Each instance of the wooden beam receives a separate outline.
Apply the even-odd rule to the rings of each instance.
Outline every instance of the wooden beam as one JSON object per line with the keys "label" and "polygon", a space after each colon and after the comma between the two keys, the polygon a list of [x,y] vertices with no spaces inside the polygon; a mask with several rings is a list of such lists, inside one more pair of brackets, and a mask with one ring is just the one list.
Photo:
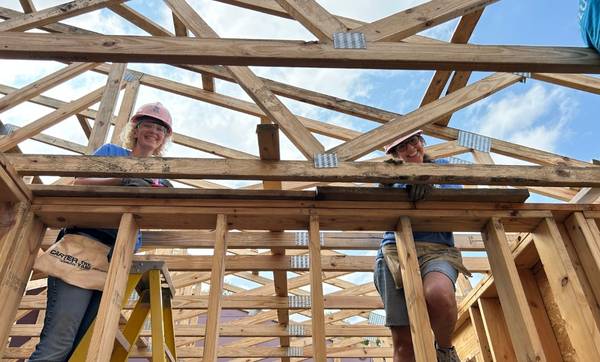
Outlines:
{"label": "wooden beam", "polygon": [[[280,160],[279,139],[279,127],[275,124],[258,124],[256,130],[258,139],[259,153],[261,160]],[[282,189],[282,181],[263,181],[263,189],[273,189],[271,190]]]}
{"label": "wooden beam", "polygon": [[68,80],[73,78],[86,71],[94,68],[99,65],[96,63],[74,63],[40,79],[20,89],[14,91],[8,94],[4,97],[0,99],[0,113],[8,110],[30,99],[39,95],[49,89]]}
{"label": "wooden beam", "polygon": [[15,32],[24,31],[50,24],[69,18],[96,10],[104,7],[111,3],[116,3],[125,1],[127,0],[76,0],[70,2],[52,7],[32,13],[22,15],[0,23],[0,31],[8,31]]}
{"label": "wooden beam", "polygon": [[31,13],[36,11],[35,7],[32,0],[19,0],[20,3],[25,13]]}
{"label": "wooden beam", "polygon": [[571,240],[574,248],[579,258],[581,266],[588,277],[592,291],[598,304],[600,300],[600,280],[594,276],[600,274],[600,246],[594,234],[594,229],[590,228],[583,213],[575,212],[565,220],[564,224]]}
{"label": "wooden beam", "polygon": [[344,24],[314,0],[276,0],[277,3],[290,15],[304,26],[323,43],[332,43],[333,39],[333,34],[337,32],[346,32],[348,29]]}
{"label": "wooden beam", "polygon": [[[361,162],[340,162],[336,168],[316,169],[312,163],[305,161],[282,161],[199,159],[171,158],[151,159],[141,161],[124,157],[77,156],[61,155],[25,155],[5,154],[21,176],[38,175],[84,177],[155,177],[191,179],[237,179],[336,182],[392,182],[530,186],[600,186],[600,168],[593,166],[587,167],[532,166],[478,165],[433,164],[415,165],[408,164],[394,165],[381,162],[377,163]],[[5,144],[5,140],[18,133],[22,129],[0,140],[0,147]]]}
{"label": "wooden beam", "polygon": [[19,143],[58,123],[66,118],[82,111],[97,102],[101,97],[105,88],[102,87],[78,99],[68,103],[47,115],[23,127],[0,140],[0,151],[5,151],[15,146]]}
{"label": "wooden beam", "polygon": [[104,90],[97,115],[91,133],[88,144],[88,154],[91,154],[106,142],[107,137],[120,91],[122,87],[122,81],[127,67],[127,63],[114,63],[111,68]]}
{"label": "wooden beam", "polygon": [[308,244],[309,250],[310,280],[312,321],[312,341],[314,357],[317,360],[326,360],[325,318],[323,295],[320,241],[319,217],[311,214],[309,224],[309,240]]}
{"label": "wooden beam", "polygon": [[4,154],[0,153],[0,202],[29,202],[33,197],[30,189],[19,176],[14,168],[4,156]]}
{"label": "wooden beam", "polygon": [[[469,314],[472,326],[475,331],[476,336],[479,344],[481,356],[483,362],[493,362],[491,351],[481,313],[479,307],[471,306],[469,309]],[[506,342],[509,339],[505,339]]]}
{"label": "wooden beam", "polygon": [[402,11],[361,27],[352,30],[356,32],[363,32],[368,42],[379,41],[385,41],[390,42],[403,40],[407,37],[440,24],[457,17],[462,16],[483,9],[484,7],[497,1],[498,0],[431,0],[415,7]]}
{"label": "wooden beam", "polygon": [[438,100],[430,103],[404,116],[391,121],[339,146],[333,148],[329,152],[336,153],[339,159],[347,161],[357,159],[393,141],[398,137],[424,127],[440,118],[465,107],[506,87],[519,81],[520,77],[512,74],[494,74]]}
{"label": "wooden beam", "polygon": [[248,66],[248,65],[334,68],[338,67],[372,69],[427,69],[513,72],[522,71],[537,72],[541,71],[561,73],[600,73],[600,55],[592,49],[571,47],[474,45],[458,44],[414,44],[385,42],[369,43],[367,50],[335,49],[330,45],[278,40],[215,39],[160,38],[131,36],[19,33],[3,32],[0,36],[0,56],[9,59],[27,59],[97,62],[109,61],[116,62],[167,63]]}
{"label": "wooden beam", "polygon": [[499,298],[506,320],[515,352],[519,361],[530,361],[534,360],[545,361],[546,359],[538,333],[536,329],[516,267],[509,248],[503,226],[499,220],[492,218],[482,233]]}
{"label": "wooden beam", "polygon": [[114,121],[114,127],[111,139],[111,143],[116,144],[120,144],[122,143],[121,139],[122,133],[134,112],[134,109],[138,94],[140,85],[139,80],[137,79],[126,82],[124,94],[119,111]]}
{"label": "wooden beam", "polygon": [[600,94],[600,80],[599,78],[581,74],[563,74],[541,73],[532,73],[531,76],[534,79],[571,88],[596,94]]}
{"label": "wooden beam", "polygon": [[[27,101],[44,106],[56,109],[68,103],[60,100],[45,96],[35,96]],[[0,93],[4,94],[8,94],[15,91],[18,91],[18,89],[7,85],[0,85]],[[86,109],[81,112],[81,116],[89,118],[95,119],[96,111],[92,109]]]}
{"label": "wooden beam", "polygon": [[509,343],[511,339],[507,325],[500,302],[497,298],[478,298],[478,308],[480,311],[485,333],[490,350],[490,354],[492,358],[490,361],[518,361],[512,343]]}
{"label": "wooden beam", "polygon": [[[85,154],[86,150],[86,146],[73,142],[61,139],[56,137],[41,133],[38,134],[33,136],[32,135],[31,139],[45,144],[74,152],[81,154]],[[15,131],[21,128],[21,127],[10,125]]]}
{"label": "wooden beam", "polygon": [[7,344],[10,329],[15,317],[19,303],[29,279],[30,274],[42,240],[45,227],[30,209],[28,203],[24,202],[17,207],[17,213],[15,223],[3,237],[0,241],[0,292],[2,296],[0,300],[0,357],[4,356],[3,352]]}
{"label": "wooden beam", "polygon": [[131,264],[138,228],[135,220],[133,214],[127,213],[122,216],[105,284],[102,298],[94,325],[89,349],[87,353],[86,361],[109,361],[113,347],[118,327],[121,305],[125,297],[124,293]]}
{"label": "wooden beam", "polygon": [[[80,114],[75,115],[85,135],[88,140],[91,135],[92,128],[89,123],[86,117],[85,117]],[[82,152],[85,153],[85,152],[86,151]]]}
{"label": "wooden beam", "polygon": [[[312,159],[315,155],[324,151],[323,147],[319,142],[269,89],[248,67],[228,67],[227,69],[246,92],[267,115],[270,119],[279,124],[282,130],[290,140],[304,155],[308,159]],[[202,18],[187,4],[185,0],[165,0],[175,15],[177,15],[190,31],[197,37],[203,37],[202,41],[212,39],[218,38],[218,36]]]}
{"label": "wooden beam", "polygon": [[400,268],[410,323],[410,329],[413,347],[416,360],[421,361],[433,361],[437,360],[434,344],[434,340],[423,290],[423,285],[413,237],[410,219],[406,217],[401,217],[398,223],[396,232],[395,232],[397,251],[400,264]]}
{"label": "wooden beam", "polygon": [[225,267],[225,258],[227,247],[227,217],[220,213],[217,217],[215,246],[212,261],[210,287],[206,326],[206,334],[203,352],[203,361],[216,361],[219,336],[220,315],[221,311],[223,282]]}
{"label": "wooden beam", "polygon": [[[453,34],[451,41],[453,43],[460,43],[462,44],[467,43],[473,32],[484,10],[482,9],[463,16],[459,22]],[[435,100],[440,97],[453,71],[436,71],[433,76],[420,104],[422,106]]]}
{"label": "wooden beam", "polygon": [[[278,337],[282,336],[291,337],[300,337],[298,334],[290,333],[287,326],[275,325],[254,325],[250,328],[242,325],[232,325],[224,324],[219,327],[219,335],[223,337]],[[348,337],[391,336],[389,328],[383,326],[369,325],[364,325],[326,325],[326,336],[335,336]],[[10,334],[11,337],[38,337],[42,328],[42,324],[17,324],[12,326]],[[175,326],[176,338],[189,337],[205,337],[205,325],[185,325],[179,324]],[[312,327],[308,324],[301,324],[305,332],[300,336],[312,336]],[[140,336],[145,337],[150,337],[151,331],[146,329],[141,331]]]}

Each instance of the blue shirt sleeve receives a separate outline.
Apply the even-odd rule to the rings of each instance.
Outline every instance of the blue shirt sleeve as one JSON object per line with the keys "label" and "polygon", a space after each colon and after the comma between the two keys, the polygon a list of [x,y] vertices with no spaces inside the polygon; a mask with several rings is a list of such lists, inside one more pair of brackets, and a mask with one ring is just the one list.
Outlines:
{"label": "blue shirt sleeve", "polygon": [[130,151],[122,147],[112,144],[104,144],[104,145],[97,149],[94,153],[94,155],[99,156],[110,156],[115,157],[124,156],[128,156],[130,155]]}

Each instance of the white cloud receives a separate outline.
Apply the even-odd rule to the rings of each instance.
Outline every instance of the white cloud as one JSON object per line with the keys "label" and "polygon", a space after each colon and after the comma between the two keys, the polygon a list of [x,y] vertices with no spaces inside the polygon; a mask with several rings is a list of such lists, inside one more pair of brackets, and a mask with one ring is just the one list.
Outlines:
{"label": "white cloud", "polygon": [[[555,151],[560,141],[569,136],[569,123],[573,118],[578,105],[575,99],[571,97],[562,88],[550,88],[537,83],[524,93],[516,92],[510,92],[500,99],[495,101],[482,101],[471,114],[472,119],[479,123],[476,132],[492,137],[535,148],[553,152]],[[497,162],[506,163],[509,159],[498,157]],[[515,162],[511,159],[511,163]]]}

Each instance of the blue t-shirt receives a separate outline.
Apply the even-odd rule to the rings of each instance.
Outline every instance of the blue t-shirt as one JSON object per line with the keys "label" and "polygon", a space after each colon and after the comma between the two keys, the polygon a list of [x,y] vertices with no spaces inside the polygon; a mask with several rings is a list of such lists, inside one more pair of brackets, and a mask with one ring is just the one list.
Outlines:
{"label": "blue t-shirt", "polygon": [[[444,244],[450,246],[454,246],[454,240],[452,232],[413,232],[413,238],[415,242],[426,242]],[[395,237],[395,233],[391,231],[386,231],[383,236],[377,255],[377,259],[383,258],[383,256],[381,248],[385,245],[396,243]],[[461,185],[445,184],[433,185],[437,188],[444,188],[459,189],[463,187]],[[403,183],[395,183],[390,187],[405,189],[407,185]],[[448,161],[444,159],[439,159],[434,161],[435,163],[442,164],[448,164]]]}
{"label": "blue t-shirt", "polygon": [[584,41],[588,46],[600,51],[600,0],[579,0],[579,18],[581,34]]}
{"label": "blue t-shirt", "polygon": [[[65,229],[65,233],[81,233],[86,234],[96,239],[109,246],[113,247],[116,240],[118,229],[90,228],[82,228],[74,227]],[[94,156],[108,156],[112,157],[127,156],[131,155],[131,151],[119,146],[112,144],[105,144],[94,152]],[[138,250],[142,244],[142,237],[141,232],[138,232],[135,246],[135,250]]]}

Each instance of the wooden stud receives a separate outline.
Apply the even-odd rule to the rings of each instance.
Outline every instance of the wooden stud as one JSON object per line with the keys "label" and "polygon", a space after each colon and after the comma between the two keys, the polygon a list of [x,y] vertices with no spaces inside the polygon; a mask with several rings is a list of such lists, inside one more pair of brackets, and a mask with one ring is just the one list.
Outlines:
{"label": "wooden stud", "polygon": [[600,246],[595,237],[593,232],[583,214],[579,212],[575,212],[565,220],[564,224],[579,258],[582,267],[588,277],[592,291],[598,304],[600,300],[600,280],[596,277],[600,272]]}
{"label": "wooden stud", "polygon": [[30,209],[28,202],[22,202],[17,207],[15,223],[0,240],[0,292],[2,296],[0,300],[0,359],[3,355],[3,352],[7,344],[8,336],[22,296],[25,290],[38,251],[42,240],[45,227]]}
{"label": "wooden stud", "polygon": [[132,213],[127,213],[122,216],[105,284],[104,291],[94,326],[89,349],[87,354],[86,361],[109,361],[113,348],[119,320],[121,305],[125,296],[124,292],[127,281],[132,259],[138,231],[138,227]]}
{"label": "wooden stud", "polygon": [[469,309],[469,314],[472,326],[474,328],[479,344],[481,356],[481,360],[484,362],[493,362],[493,357],[491,351],[482,317],[480,310],[478,306],[471,306]]}
{"label": "wooden stud", "polygon": [[513,344],[510,343],[511,339],[500,302],[497,298],[479,298],[477,302],[481,315],[487,341],[493,361],[518,361],[517,357],[513,348]]}
{"label": "wooden stud", "polygon": [[401,217],[398,223],[395,235],[406,302],[408,311],[411,335],[416,360],[421,361],[437,361],[436,352],[434,346],[434,339],[432,331],[423,290],[423,285],[413,237],[410,219],[406,217]]}
{"label": "wooden stud", "polygon": [[227,248],[227,216],[220,213],[217,217],[215,236],[215,244],[212,261],[208,309],[207,313],[206,330],[206,334],[203,352],[203,361],[212,362],[216,362],[219,336],[220,315],[221,309],[223,281],[225,269],[225,256]]}
{"label": "wooden stud", "polygon": [[503,226],[497,218],[491,218],[482,234],[492,272],[499,297],[516,354],[519,361],[545,361],[546,359],[539,336],[536,330],[532,315],[510,251]]}
{"label": "wooden stud", "polygon": [[127,63],[116,63],[111,66],[111,70],[106,83],[99,108],[89,140],[88,145],[88,154],[92,154],[97,149],[105,143],[109,131],[120,90],[122,86],[122,81],[127,67]]}
{"label": "wooden stud", "polygon": [[541,343],[548,361],[561,362],[562,359],[559,347],[545,305],[543,297],[538,286],[534,272],[530,269],[518,269],[520,280],[523,285],[526,296],[535,324],[536,329],[540,336]]}
{"label": "wooden stud", "polygon": [[325,316],[323,298],[322,276],[320,242],[320,236],[319,217],[311,214],[309,228],[309,254],[310,276],[312,323],[312,339],[313,351],[315,360],[323,361],[327,360],[325,326]]}

